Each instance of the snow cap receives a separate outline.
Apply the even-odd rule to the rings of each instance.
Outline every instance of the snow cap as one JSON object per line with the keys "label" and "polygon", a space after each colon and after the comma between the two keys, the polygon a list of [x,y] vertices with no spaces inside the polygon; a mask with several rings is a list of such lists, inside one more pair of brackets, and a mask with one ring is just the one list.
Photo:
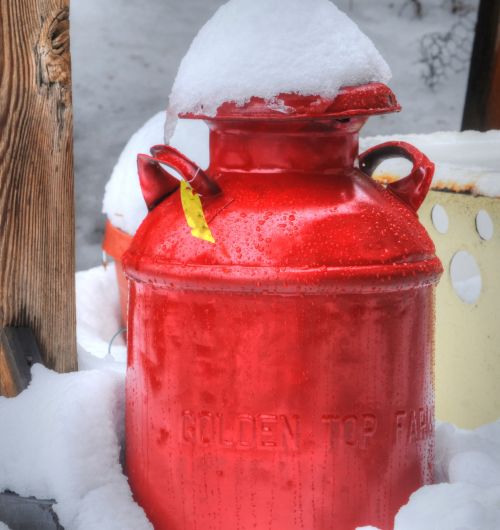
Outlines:
{"label": "snow cap", "polygon": [[[392,77],[389,67],[371,41],[350,18],[328,0],[230,0],[206,23],[195,38],[182,62],[170,96],[170,117],[189,113],[214,116],[222,103],[230,101],[242,106],[254,96],[272,100],[275,96],[285,93],[312,95],[333,99],[343,86],[354,86],[375,82],[385,83]],[[168,140],[175,124],[169,120],[166,130]]]}

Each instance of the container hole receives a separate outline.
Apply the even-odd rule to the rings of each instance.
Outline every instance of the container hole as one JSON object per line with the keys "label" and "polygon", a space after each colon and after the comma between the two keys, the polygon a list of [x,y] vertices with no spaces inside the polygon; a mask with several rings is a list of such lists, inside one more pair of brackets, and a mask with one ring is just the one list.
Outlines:
{"label": "container hole", "polygon": [[480,270],[476,260],[469,252],[463,250],[456,253],[453,257],[450,264],[450,277],[453,288],[461,300],[469,304],[475,304],[481,295],[482,287],[482,278]]}
{"label": "container hole", "polygon": [[441,234],[446,234],[449,229],[449,218],[446,210],[441,204],[436,204],[432,209],[431,213],[431,217],[434,228]]}
{"label": "container hole", "polygon": [[486,210],[480,210],[476,217],[476,228],[478,233],[483,240],[489,240],[493,237],[494,231],[494,227],[492,218]]}

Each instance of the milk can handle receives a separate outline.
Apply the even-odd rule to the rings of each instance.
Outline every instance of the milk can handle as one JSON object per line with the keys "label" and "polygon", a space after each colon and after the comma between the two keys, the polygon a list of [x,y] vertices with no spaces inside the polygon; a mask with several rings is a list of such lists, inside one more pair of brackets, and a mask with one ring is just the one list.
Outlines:
{"label": "milk can handle", "polygon": [[387,188],[401,200],[417,211],[425,199],[431,186],[435,168],[434,163],[429,160],[423,153],[413,146],[405,142],[398,142],[387,142],[369,149],[359,156],[359,165],[361,170],[369,176],[372,176],[377,166],[386,159],[395,158],[404,158],[413,163],[413,168],[408,176],[392,183],[388,184]]}
{"label": "milk can handle", "polygon": [[180,174],[185,181],[189,183],[192,189],[201,197],[219,194],[220,189],[216,183],[200,168],[193,162],[173,147],[165,145],[155,145],[150,149],[151,155],[139,154],[137,160],[140,183],[144,199],[150,211],[167,197],[177,190],[180,184],[179,179],[169,173],[162,165],[168,166]]}

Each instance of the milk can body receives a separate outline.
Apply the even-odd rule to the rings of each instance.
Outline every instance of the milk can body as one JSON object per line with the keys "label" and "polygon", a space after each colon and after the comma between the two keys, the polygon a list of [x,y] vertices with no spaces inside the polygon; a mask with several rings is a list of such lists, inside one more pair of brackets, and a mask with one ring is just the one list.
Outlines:
{"label": "milk can body", "polygon": [[[208,122],[211,128],[211,165],[199,186],[205,216],[216,243],[192,237],[174,181],[163,187],[158,161],[176,168],[196,187],[199,174],[182,155],[167,148],[156,147],[151,158],[143,162],[143,188],[152,210],[139,230],[123,263],[130,278],[127,391],[127,468],[134,494],[157,529],[351,530],[366,524],[391,529],[394,515],[415,489],[432,481],[434,418],[432,369],[433,355],[433,290],[441,270],[431,241],[415,215],[432,179],[432,166],[422,155],[404,144],[388,144],[363,155],[357,169],[357,134],[368,114],[395,109],[391,92],[380,84],[350,90],[318,111],[317,103],[290,96],[286,103],[296,111],[285,118],[256,100],[243,109],[229,106]],[[405,182],[386,190],[368,176],[380,160],[398,154],[413,160],[413,170]]]}

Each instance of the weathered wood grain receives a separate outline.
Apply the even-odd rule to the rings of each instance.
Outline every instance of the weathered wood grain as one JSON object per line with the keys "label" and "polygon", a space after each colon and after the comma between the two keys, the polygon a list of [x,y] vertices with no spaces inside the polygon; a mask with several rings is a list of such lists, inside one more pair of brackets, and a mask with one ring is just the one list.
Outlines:
{"label": "weathered wood grain", "polygon": [[74,227],[71,81],[70,66],[68,0],[0,0],[0,327],[25,326],[33,330],[46,365],[60,371],[76,369],[74,273]]}
{"label": "weathered wood grain", "polygon": [[496,52],[493,76],[492,79],[492,87],[490,92],[490,96],[488,104],[489,112],[489,116],[488,127],[494,129],[500,129],[500,17],[499,15],[496,46]]}
{"label": "weathered wood grain", "polygon": [[463,130],[471,129],[483,131],[494,128],[500,128],[500,0],[481,0],[478,16],[474,46],[472,55],[462,127]]}

